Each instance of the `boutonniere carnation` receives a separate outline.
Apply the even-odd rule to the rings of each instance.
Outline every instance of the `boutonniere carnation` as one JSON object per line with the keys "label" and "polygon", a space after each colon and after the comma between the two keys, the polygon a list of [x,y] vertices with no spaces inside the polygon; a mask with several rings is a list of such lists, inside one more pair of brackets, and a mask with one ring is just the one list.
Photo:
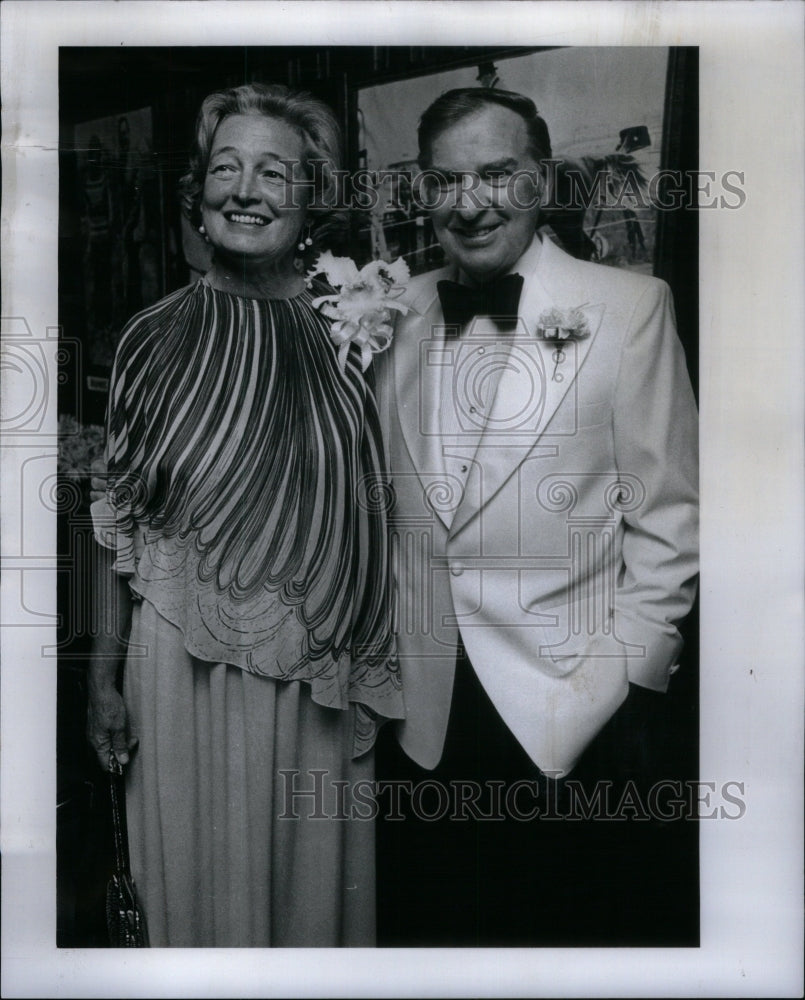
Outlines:
{"label": "boutonniere carnation", "polygon": [[331,336],[338,349],[338,362],[344,372],[351,343],[360,348],[362,370],[366,371],[374,354],[382,352],[390,346],[392,336],[391,311],[407,313],[409,308],[395,300],[405,291],[405,283],[410,277],[409,269],[401,257],[392,263],[372,261],[360,269],[350,257],[334,257],[329,250],[319,257],[307,275],[309,287],[312,277],[323,273],[331,285],[339,289],[338,294],[316,297],[312,304],[333,321]]}
{"label": "boutonniere carnation", "polygon": [[537,327],[537,336],[546,341],[556,343],[556,348],[551,355],[554,362],[553,380],[559,382],[563,381],[563,375],[558,371],[559,365],[563,363],[566,357],[563,346],[566,342],[586,339],[591,333],[590,328],[582,307],[572,307],[565,309],[553,308],[543,311],[539,317]]}
{"label": "boutonniere carnation", "polygon": [[582,307],[574,307],[566,309],[553,308],[543,312],[540,316],[538,322],[538,334],[542,339],[563,341],[584,339],[590,335],[590,329]]}

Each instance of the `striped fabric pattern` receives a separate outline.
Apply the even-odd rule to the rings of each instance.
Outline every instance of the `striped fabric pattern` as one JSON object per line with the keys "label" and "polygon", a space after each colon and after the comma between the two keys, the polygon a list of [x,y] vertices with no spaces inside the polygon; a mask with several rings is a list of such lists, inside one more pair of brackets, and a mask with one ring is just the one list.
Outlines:
{"label": "striped fabric pattern", "polygon": [[[108,496],[115,511],[120,551],[139,533],[144,539],[131,587],[159,605],[162,588],[165,609],[177,606],[177,586],[191,592],[196,615],[204,619],[190,651],[203,657],[205,628],[218,640],[209,658],[278,677],[321,678],[333,671],[350,675],[332,679],[341,695],[325,694],[316,701],[359,701],[392,718],[403,714],[398,669],[391,630],[391,591],[385,517],[390,495],[374,394],[355,357],[350,357],[345,373],[340,372],[327,321],[311,305],[312,298],[329,290],[321,284],[288,300],[247,299],[214,289],[202,279],[137,315],[123,331],[113,372],[107,423]],[[253,624],[279,623],[278,598],[285,613],[291,608],[305,640],[295,662],[272,662],[272,651],[220,657],[221,622],[242,640]],[[152,568],[148,580],[137,580],[137,569],[145,564]]]}

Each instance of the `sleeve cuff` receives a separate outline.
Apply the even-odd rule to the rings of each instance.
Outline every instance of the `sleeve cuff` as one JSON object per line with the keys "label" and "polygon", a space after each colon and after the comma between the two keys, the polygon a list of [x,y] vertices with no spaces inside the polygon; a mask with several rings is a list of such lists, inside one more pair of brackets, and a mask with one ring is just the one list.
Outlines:
{"label": "sleeve cuff", "polygon": [[136,563],[133,538],[118,531],[114,512],[106,498],[93,502],[90,506],[94,537],[99,545],[115,554],[115,558],[112,568],[115,572],[123,576],[134,576]]}
{"label": "sleeve cuff", "polygon": [[94,538],[104,548],[116,551],[117,545],[116,538],[117,534],[115,516],[107,500],[103,498],[92,503],[90,507]]}
{"label": "sleeve cuff", "polygon": [[[677,629],[669,624],[664,632],[625,618],[621,618],[618,638],[627,645],[627,675],[630,682],[661,693],[666,692],[672,675],[678,670],[678,663],[683,644],[682,638]],[[642,652],[634,646],[642,647]]]}

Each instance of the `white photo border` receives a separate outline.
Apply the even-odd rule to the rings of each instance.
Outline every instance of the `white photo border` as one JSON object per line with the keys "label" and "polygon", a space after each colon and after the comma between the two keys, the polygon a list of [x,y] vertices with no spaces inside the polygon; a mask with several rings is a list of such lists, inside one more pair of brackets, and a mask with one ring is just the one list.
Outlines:
{"label": "white photo border", "polygon": [[[798,3],[510,2],[416,2],[193,0],[90,0],[6,0],[2,6],[2,317],[23,319],[49,359],[50,382],[41,433],[17,447],[13,435],[2,441],[2,765],[0,837],[3,858],[2,995],[7,997],[494,996],[798,996],[802,994],[803,686],[803,281],[803,6]],[[701,820],[701,947],[692,949],[376,950],[158,950],[138,952],[56,949],[55,783],[56,660],[39,658],[38,648],[55,642],[55,624],[31,625],[42,606],[55,608],[55,517],[42,512],[33,553],[23,549],[21,486],[31,460],[56,470],[55,330],[57,322],[58,54],[59,45],[320,45],[696,45],[700,52],[700,169],[743,172],[746,201],[740,210],[700,211],[700,366],[702,507],[701,651],[701,779],[744,782],[746,813],[740,820]],[[12,413],[22,396],[17,374],[3,367],[3,413]],[[36,601],[23,591],[22,558],[36,587]]]}

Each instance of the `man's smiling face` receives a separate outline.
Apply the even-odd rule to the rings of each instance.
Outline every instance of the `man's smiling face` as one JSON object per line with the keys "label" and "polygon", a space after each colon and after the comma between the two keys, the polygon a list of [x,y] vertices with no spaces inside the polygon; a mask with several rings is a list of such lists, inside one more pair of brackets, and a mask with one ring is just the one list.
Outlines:
{"label": "man's smiling face", "polygon": [[427,199],[435,206],[431,211],[434,231],[446,254],[474,281],[482,283],[508,271],[528,247],[535,233],[539,210],[537,185],[527,176],[520,176],[515,185],[511,181],[512,176],[522,171],[537,172],[538,165],[530,151],[526,123],[517,113],[498,105],[489,105],[461,119],[437,135],[431,144],[430,169],[445,177],[447,184]]}

